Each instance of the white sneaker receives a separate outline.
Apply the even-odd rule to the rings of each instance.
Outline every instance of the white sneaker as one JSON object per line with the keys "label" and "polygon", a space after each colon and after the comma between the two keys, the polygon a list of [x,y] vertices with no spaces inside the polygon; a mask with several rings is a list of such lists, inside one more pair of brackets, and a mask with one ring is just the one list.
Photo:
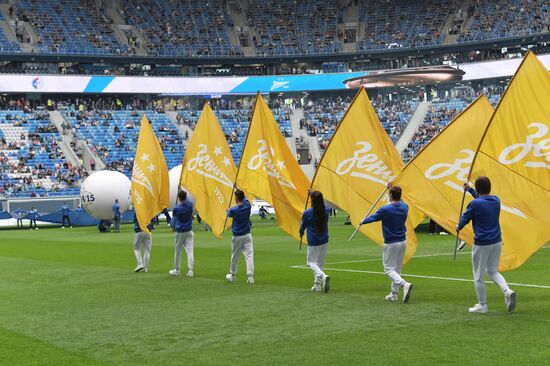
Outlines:
{"label": "white sneaker", "polygon": [[187,277],[194,277],[194,273],[193,270],[189,270],[187,273]]}
{"label": "white sneaker", "polygon": [[330,276],[326,275],[325,276],[322,281],[322,287],[325,293],[329,292],[330,288]]}
{"label": "white sneaker", "polygon": [[315,284],[311,289],[312,292],[321,292],[322,288],[321,290],[321,285],[319,284]]}
{"label": "white sneaker", "polygon": [[39,230],[38,226],[37,228],[36,226],[35,230]]}
{"label": "white sneaker", "polygon": [[465,247],[466,246],[466,242],[464,241],[460,241],[460,244],[457,249],[458,251],[462,251]]}
{"label": "white sneaker", "polygon": [[510,314],[515,309],[516,303],[516,295],[514,291],[510,290],[505,293],[505,302],[507,309],[507,310]]}
{"label": "white sneaker", "polygon": [[406,282],[403,286],[403,303],[408,303],[412,291],[413,285],[410,283]]}
{"label": "white sneaker", "polygon": [[230,282],[234,282],[236,281],[236,277],[232,274],[227,274],[226,276],[226,280]]}
{"label": "white sneaker", "polygon": [[247,280],[247,284],[254,284],[254,278],[251,276],[249,276]]}
{"label": "white sneaker", "polygon": [[144,267],[143,270],[143,272],[146,272],[144,273],[148,272],[148,268]]}
{"label": "white sneaker", "polygon": [[393,293],[391,293],[386,296],[385,295],[385,300],[387,301],[396,302],[398,299],[398,295]]}
{"label": "white sneaker", "polygon": [[470,307],[469,310],[470,313],[487,313],[488,311],[488,307],[486,304],[482,305],[478,303],[473,306],[475,307]]}
{"label": "white sneaker", "polygon": [[180,272],[178,270],[174,269],[172,270],[170,270],[169,273],[171,276],[179,276],[180,274]]}
{"label": "white sneaker", "polygon": [[63,229],[66,227],[64,226],[60,227]]}
{"label": "white sneaker", "polygon": [[134,272],[139,272],[143,270],[145,268],[141,265],[138,265],[134,270]]}

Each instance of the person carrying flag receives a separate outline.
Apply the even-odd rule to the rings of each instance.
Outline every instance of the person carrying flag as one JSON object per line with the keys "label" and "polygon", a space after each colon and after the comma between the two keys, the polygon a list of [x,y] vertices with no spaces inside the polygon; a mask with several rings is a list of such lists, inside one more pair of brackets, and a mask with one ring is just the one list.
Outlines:
{"label": "person carrying flag", "polygon": [[247,273],[247,284],[254,284],[254,264],[253,241],[250,231],[251,227],[250,217],[251,211],[251,205],[248,199],[246,199],[244,192],[236,188],[235,197],[236,205],[228,210],[227,216],[232,218],[232,231],[233,235],[232,242],[232,248],[230,269],[230,273],[226,275],[226,279],[231,282],[235,282],[239,257],[242,251],[245,258]]}
{"label": "person carrying flag", "polygon": [[488,177],[480,176],[475,180],[475,189],[471,188],[467,182],[463,188],[475,198],[468,205],[466,210],[463,214],[456,229],[458,233],[472,220],[474,235],[474,245],[472,251],[472,264],[475,287],[478,303],[469,309],[469,313],[488,313],[488,308],[486,301],[486,288],[484,278],[486,272],[491,279],[503,292],[506,307],[508,312],[512,312],[516,305],[516,294],[509,287],[505,279],[498,271],[502,247],[501,231],[499,222],[501,206],[500,199],[495,195],[491,195],[491,182]]}
{"label": "person carrying flag", "polygon": [[312,207],[303,212],[299,233],[302,238],[307,228],[307,239],[308,243],[307,258],[307,264],[313,272],[314,276],[314,284],[310,291],[319,292],[322,290],[326,293],[330,288],[330,276],[326,275],[323,270],[327,252],[329,236],[328,231],[328,222],[331,209],[325,203],[322,193],[318,191],[309,192]]}
{"label": "person carrying flag", "polygon": [[185,249],[187,257],[188,267],[187,277],[194,277],[194,234],[192,230],[193,212],[193,205],[187,198],[187,192],[183,190],[179,190],[178,195],[179,204],[174,208],[171,222],[171,226],[176,230],[175,239],[174,268],[168,272],[173,276],[179,276],[180,274],[181,253],[183,247]]}
{"label": "person carrying flag", "polygon": [[402,278],[401,273],[402,267],[407,245],[406,236],[406,223],[408,212],[408,206],[401,200],[402,190],[399,186],[392,186],[388,183],[390,203],[378,209],[376,213],[364,219],[360,225],[381,221],[384,240],[383,253],[383,260],[384,272],[392,281],[390,294],[385,297],[386,300],[394,302],[397,301],[399,288],[403,287],[403,303],[407,303],[410,297],[413,285]]}
{"label": "person carrying flag", "polygon": [[[134,213],[133,219],[135,235],[134,236],[134,252],[137,261],[137,265],[133,272],[148,272],[148,266],[150,258],[152,241],[151,234],[141,230],[136,214]],[[150,231],[153,230],[153,224],[152,222],[147,225],[147,229]]]}

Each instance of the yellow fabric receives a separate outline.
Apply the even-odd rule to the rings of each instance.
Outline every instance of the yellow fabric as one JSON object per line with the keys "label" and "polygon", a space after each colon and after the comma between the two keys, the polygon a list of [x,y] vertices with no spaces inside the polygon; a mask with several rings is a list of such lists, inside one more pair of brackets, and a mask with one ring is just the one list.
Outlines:
{"label": "yellow fabric", "polygon": [[[312,190],[318,190],[322,192],[327,200],[348,213],[354,225],[358,225],[372,205],[403,166],[403,162],[393,143],[381,125],[364,89],[360,89],[334,134],[322,158],[312,185]],[[416,253],[417,241],[412,222],[418,221],[417,217],[423,218],[423,214],[410,206],[407,224],[407,248],[405,256],[406,262]],[[379,245],[383,245],[381,222],[361,226],[360,231]],[[386,194],[372,213],[381,206],[388,203],[388,198]]]}
{"label": "yellow fabric", "polygon": [[[456,229],[462,199],[464,191],[463,185],[467,180],[469,170],[479,143],[493,113],[493,109],[486,97],[482,96],[473,103],[459,115],[411,160],[399,174],[394,183],[403,187],[403,194],[406,200],[452,234],[456,234]],[[460,232],[460,238],[470,244],[473,244],[473,232],[470,224]],[[467,194],[464,208],[471,199],[471,195]]]}
{"label": "yellow fabric", "polygon": [[518,268],[535,252],[550,240],[550,73],[531,51],[526,56],[511,82],[494,114],[480,147],[479,152],[473,166],[472,181],[481,175],[486,175],[492,180],[492,193],[500,197],[501,201],[513,210],[511,214],[503,210],[501,214],[501,224],[503,240],[503,246],[499,270],[505,271]]}
{"label": "yellow fabric", "polygon": [[302,213],[305,207],[309,185],[309,181],[298,164],[279,128],[271,112],[262,97],[258,93],[246,141],[244,148],[236,181],[237,186],[248,194],[258,197],[272,204],[276,213],[279,226],[292,237],[299,239],[299,230]]}
{"label": "yellow fabric", "polygon": [[[190,191],[196,199],[195,207],[203,220],[209,225],[216,236],[220,237],[223,231],[226,218],[226,213],[232,193],[233,184],[236,174],[236,168],[224,134],[213,111],[206,103],[187,147],[182,166],[182,174],[180,184]],[[232,219],[227,219],[230,227]]]}
{"label": "yellow fabric", "polygon": [[167,165],[162,150],[149,121],[143,114],[138,140],[132,175],[131,195],[139,225],[142,231],[149,233],[147,226],[153,217],[169,206],[169,178]]}

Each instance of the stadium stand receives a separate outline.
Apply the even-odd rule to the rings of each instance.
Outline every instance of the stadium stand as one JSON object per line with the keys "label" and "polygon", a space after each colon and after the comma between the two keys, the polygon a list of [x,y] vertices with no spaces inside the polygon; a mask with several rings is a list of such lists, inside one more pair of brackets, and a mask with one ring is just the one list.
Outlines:
{"label": "stadium stand", "polygon": [[439,0],[432,0],[414,3],[403,3],[396,0],[391,0],[386,2],[385,6],[379,6],[380,2],[372,1],[362,1],[360,5],[360,20],[365,22],[365,38],[358,43],[357,50],[367,50],[391,48],[412,48],[437,45],[441,44],[443,40],[442,27],[447,17],[453,8],[448,6],[449,1]]}
{"label": "stadium stand", "polygon": [[550,13],[550,3],[545,0],[476,0],[468,7],[468,16],[472,16],[472,24],[470,28],[461,32],[458,42],[462,43],[492,39],[496,39],[537,34],[546,32],[550,32],[550,25],[549,21]]}
{"label": "stadium stand", "polygon": [[146,114],[153,127],[166,158],[167,164],[169,169],[181,164],[184,152],[183,139],[175,126],[164,113],[158,113],[154,111],[132,110],[92,110],[90,111],[65,111],[65,117],[73,131],[79,139],[85,140],[91,149],[99,155],[110,169],[119,171],[130,177],[142,115]]}
{"label": "stadium stand", "polygon": [[500,99],[500,97],[504,90],[502,86],[485,87],[477,91],[471,88],[467,89],[461,89],[455,92],[456,95],[450,98],[438,98],[432,102],[431,108],[425,117],[424,121],[419,127],[413,136],[407,147],[402,153],[404,160],[409,160],[446,126],[478,96],[483,93],[487,96],[490,103],[495,107]]}
{"label": "stadium stand", "polygon": [[86,171],[79,167],[75,167],[66,161],[63,153],[58,144],[61,138],[57,129],[50,121],[48,113],[44,111],[32,111],[25,107],[25,110],[0,110],[0,157],[1,175],[0,196],[9,197],[72,195],[78,195],[81,179],[87,176]]}
{"label": "stadium stand", "polygon": [[243,54],[239,47],[231,45],[228,32],[228,28],[232,26],[232,22],[225,9],[223,0],[210,0],[206,7],[203,1],[191,0],[182,1],[156,0],[123,0],[120,12],[122,17],[126,20],[127,24],[137,26],[148,41],[146,47],[149,55],[198,57],[211,56],[237,56]]}
{"label": "stadium stand", "polygon": [[39,38],[36,44],[36,52],[46,54],[73,54],[96,55],[100,54],[111,55],[129,54],[129,47],[118,42],[111,27],[111,22],[102,7],[97,7],[93,0],[68,0],[48,1],[20,0],[14,3],[18,18],[31,23]]}
{"label": "stadium stand", "polygon": [[338,5],[333,2],[322,2],[314,0],[299,1],[284,0],[271,3],[267,8],[264,1],[258,0],[251,0],[247,11],[248,25],[253,26],[259,36],[252,37],[258,55],[281,55],[338,53],[342,47],[342,42],[338,40],[336,30],[338,21],[337,17],[339,13]]}
{"label": "stadium stand", "polygon": [[[325,149],[337,126],[351,102],[351,97],[325,97],[317,99],[310,99],[306,104],[304,108],[304,117],[300,122],[300,128],[307,130],[309,136],[317,136],[321,149]],[[418,100],[390,100],[386,98],[379,97],[371,100],[373,106],[377,113],[381,124],[388,134],[394,143],[398,140],[409,121],[417,106]]]}
{"label": "stadium stand", "polygon": [[[21,51],[20,46],[18,41],[10,41],[7,36],[5,32],[1,27],[0,29],[0,53],[18,53]],[[2,13],[0,13],[0,21],[6,20],[5,19]]]}
{"label": "stadium stand", "polygon": [[[350,23],[357,37],[355,47],[358,52],[396,48],[405,49],[441,45],[447,35],[458,34],[452,43],[465,43],[545,33],[550,33],[549,4],[544,0],[474,0],[470,5],[464,0],[435,0],[408,2],[396,0],[379,1],[369,0],[354,2],[326,2],[318,0],[306,0],[299,2],[284,0],[273,2],[268,6],[261,0],[238,1],[210,0],[207,7],[199,0],[174,1],[168,0],[124,0],[108,4],[101,0],[63,0],[57,1],[17,0],[13,2],[16,19],[29,23],[39,38],[34,41],[34,53],[42,54],[93,55],[132,55],[136,53],[137,38],[126,28],[121,29],[122,39],[115,36],[116,21],[122,21],[124,26],[134,26],[145,40],[145,49],[150,56],[211,57],[242,56],[243,52],[238,40],[251,47],[257,56],[278,55],[316,55],[342,53],[347,34],[343,29],[348,27],[347,18],[354,3],[358,3],[358,20]],[[20,53],[22,48],[18,42],[10,39],[0,26],[0,53]],[[158,71],[168,76],[177,70]],[[115,17],[107,8],[115,9],[119,16]],[[0,15],[1,22],[7,14]],[[452,25],[445,30],[446,23]]]}

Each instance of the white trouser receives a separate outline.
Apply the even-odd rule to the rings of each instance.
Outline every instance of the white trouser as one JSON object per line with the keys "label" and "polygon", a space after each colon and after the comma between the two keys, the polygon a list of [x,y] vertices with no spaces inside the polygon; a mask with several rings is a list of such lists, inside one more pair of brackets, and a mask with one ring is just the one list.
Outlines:
{"label": "white trouser", "polygon": [[314,246],[307,246],[307,264],[313,272],[314,276],[314,285],[318,285],[321,284],[323,279],[326,275],[323,271],[324,266],[328,247],[328,243],[320,245]]}
{"label": "white trouser", "polygon": [[181,257],[182,247],[184,247],[187,255],[188,270],[193,271],[194,269],[194,256],[193,252],[194,246],[194,235],[193,231],[187,231],[189,232],[176,233],[175,238],[175,243],[174,266],[177,271],[181,270],[180,269]]}
{"label": "white trouser", "polygon": [[[152,241],[151,239],[151,235],[147,233],[142,231],[142,232],[135,233],[134,238],[134,251],[136,258],[138,266],[141,266],[148,269],[149,259],[150,261],[151,245]],[[143,251],[143,257],[142,254],[142,249]]]}
{"label": "white trouser", "polygon": [[384,273],[390,278],[392,282],[391,287],[391,291],[394,295],[398,293],[399,287],[403,286],[407,282],[401,277],[401,273],[403,262],[407,244],[405,240],[401,242],[399,242],[388,244],[384,244],[383,249],[383,259]]}
{"label": "white trouser", "polygon": [[254,275],[254,262],[253,243],[251,233],[245,235],[239,236],[234,236],[232,239],[232,249],[230,269],[230,273],[234,276],[237,272],[237,268],[240,254],[242,252],[245,258],[247,273],[249,277]]}
{"label": "white trouser", "polygon": [[502,246],[502,242],[501,242],[490,245],[474,245],[472,251],[472,264],[474,281],[477,298],[479,304],[486,304],[486,288],[484,280],[484,276],[486,272],[493,282],[505,293],[510,290],[504,278],[498,271],[498,267],[500,259]]}

